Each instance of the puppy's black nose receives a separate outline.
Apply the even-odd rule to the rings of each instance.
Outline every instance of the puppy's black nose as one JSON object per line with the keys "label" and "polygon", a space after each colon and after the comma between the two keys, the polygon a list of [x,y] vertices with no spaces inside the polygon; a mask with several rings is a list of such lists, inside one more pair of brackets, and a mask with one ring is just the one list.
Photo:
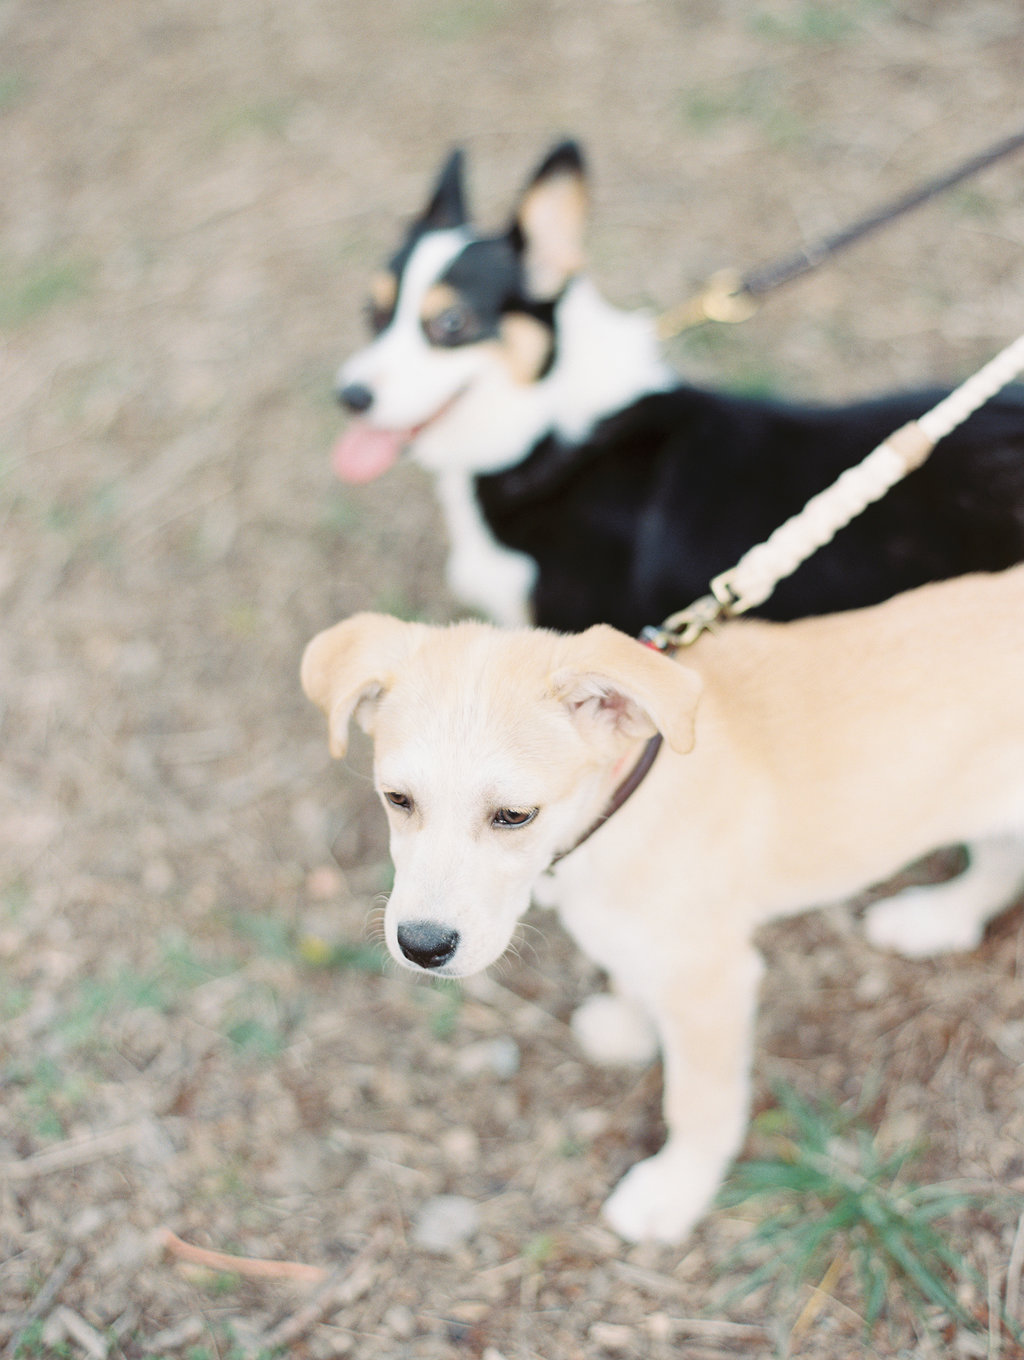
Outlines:
{"label": "puppy's black nose", "polygon": [[363,384],[352,383],[344,386],[338,391],[337,396],[340,403],[344,408],[353,413],[362,413],[368,410],[373,402],[373,392]]}
{"label": "puppy's black nose", "polygon": [[460,939],[458,931],[435,922],[425,921],[402,922],[397,929],[398,944],[407,959],[426,969],[438,968],[451,959],[455,953]]}

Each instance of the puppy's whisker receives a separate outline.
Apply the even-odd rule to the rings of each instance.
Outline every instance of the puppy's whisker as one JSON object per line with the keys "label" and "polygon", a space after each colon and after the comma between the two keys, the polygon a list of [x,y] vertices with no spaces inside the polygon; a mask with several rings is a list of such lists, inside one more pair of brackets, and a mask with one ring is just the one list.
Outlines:
{"label": "puppy's whisker", "polygon": [[496,982],[503,984],[513,972],[511,946],[491,966],[489,971]]}
{"label": "puppy's whisker", "polygon": [[364,925],[364,934],[373,944],[384,945],[386,940],[384,921],[384,912],[380,909],[375,909],[367,915]]}
{"label": "puppy's whisker", "polygon": [[538,944],[545,942],[546,938],[543,931],[536,926],[528,922],[520,920],[517,925],[506,954],[521,962],[527,960],[531,966],[539,965],[541,956],[536,943],[529,936],[536,936]]}

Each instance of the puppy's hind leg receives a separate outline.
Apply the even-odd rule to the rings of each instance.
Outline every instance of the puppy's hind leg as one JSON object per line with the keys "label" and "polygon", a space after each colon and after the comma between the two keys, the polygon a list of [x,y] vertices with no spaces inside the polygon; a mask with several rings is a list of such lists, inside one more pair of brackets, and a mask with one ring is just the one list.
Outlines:
{"label": "puppy's hind leg", "polygon": [[617,993],[599,993],[585,1000],[574,1012],[571,1018],[571,1028],[582,1049],[592,1062],[604,1065],[646,1066],[656,1058],[658,1051],[658,1036],[652,1019],[642,1006],[627,996]]}
{"label": "puppy's hind leg", "polygon": [[968,848],[969,864],[962,874],[944,883],[910,888],[871,906],[864,921],[867,940],[876,946],[897,951],[911,958],[925,958],[949,952],[973,949],[980,943],[987,921],[1013,902],[1015,896],[1024,886],[1024,839],[1018,836],[1001,836],[972,843]]}

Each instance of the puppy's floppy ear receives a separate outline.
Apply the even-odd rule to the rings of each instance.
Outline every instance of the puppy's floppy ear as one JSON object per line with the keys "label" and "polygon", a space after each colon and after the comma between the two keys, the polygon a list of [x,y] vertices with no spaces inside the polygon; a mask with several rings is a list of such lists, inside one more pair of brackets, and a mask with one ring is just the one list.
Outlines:
{"label": "puppy's floppy ear", "polygon": [[550,676],[550,692],[565,705],[575,722],[629,736],[645,736],[659,730],[673,750],[684,753],[692,749],[695,738],[695,712],[703,684],[696,673],[607,625],[598,625],[569,640],[564,655],[568,663]]}
{"label": "puppy's floppy ear", "polygon": [[464,156],[461,148],[455,148],[450,154],[443,166],[427,206],[415,224],[415,231],[443,230],[463,226],[467,220],[463,190],[463,170]]}
{"label": "puppy's floppy ear", "polygon": [[584,261],[583,242],[588,202],[583,156],[577,142],[565,141],[554,148],[540,165],[522,194],[510,236],[522,252],[528,287],[533,298],[547,301],[557,297],[573,275],[581,269]]}
{"label": "puppy's floppy ear", "polygon": [[349,723],[354,716],[368,732],[372,725],[372,713],[377,702],[393,683],[395,671],[412,649],[422,625],[409,624],[387,615],[361,613],[317,634],[306,647],[301,664],[301,681],[306,695],[328,715],[330,754],[336,758],[342,757],[347,749]]}

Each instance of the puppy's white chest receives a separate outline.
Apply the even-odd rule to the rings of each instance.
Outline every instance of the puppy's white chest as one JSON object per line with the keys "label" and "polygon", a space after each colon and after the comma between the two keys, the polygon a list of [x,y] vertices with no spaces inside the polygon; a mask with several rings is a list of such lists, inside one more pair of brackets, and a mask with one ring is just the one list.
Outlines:
{"label": "puppy's white chest", "polygon": [[474,493],[471,478],[465,474],[450,472],[438,477],[438,494],[449,537],[450,550],[445,571],[449,587],[464,604],[480,610],[500,625],[508,627],[527,626],[531,621],[529,602],[537,575],[537,563],[528,555],[505,548],[492,535],[482,515]]}
{"label": "puppy's white chest", "polygon": [[651,938],[647,930],[637,928],[636,914],[630,912],[623,903],[612,900],[602,888],[599,876],[587,872],[584,866],[567,864],[552,875],[540,879],[534,889],[534,896],[539,905],[555,909],[562,923],[582,951],[612,977],[620,991],[642,1000],[657,969],[658,961],[651,948]]}

